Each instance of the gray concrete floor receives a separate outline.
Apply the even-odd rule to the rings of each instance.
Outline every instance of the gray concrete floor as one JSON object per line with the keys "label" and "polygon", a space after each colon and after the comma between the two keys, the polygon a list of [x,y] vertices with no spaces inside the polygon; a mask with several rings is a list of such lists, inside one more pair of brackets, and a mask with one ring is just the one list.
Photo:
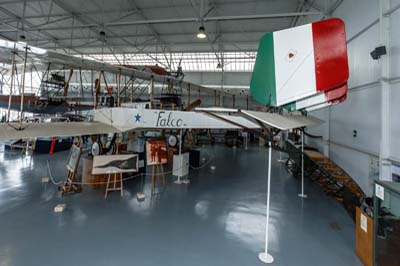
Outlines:
{"label": "gray concrete floor", "polygon": [[[46,175],[46,160],[50,158],[53,174],[58,180],[66,175],[65,162],[69,153],[58,153],[52,156],[46,155],[23,156],[0,151],[0,266],[26,266],[37,265],[44,266],[83,265],[87,266],[134,265],[146,266],[155,265],[230,265],[263,265],[257,258],[264,245],[265,225],[267,153],[266,148],[250,147],[247,151],[216,146],[207,148],[207,152],[214,157],[211,164],[217,166],[214,173],[207,167],[190,173],[191,185],[174,185],[170,176],[166,192],[153,198],[149,197],[149,179],[146,180],[146,201],[139,203],[134,195],[140,190],[140,180],[126,181],[124,198],[113,192],[105,201],[102,191],[85,188],[82,193],[60,198],[54,185],[41,183],[41,177]],[[276,162],[279,155],[276,151],[273,156],[271,203],[270,252],[275,258],[274,265],[325,265],[362,265],[354,253],[354,224],[341,205],[323,194],[320,188],[311,183],[306,182],[307,199],[303,200],[297,197],[301,183],[289,175],[283,165]],[[67,210],[63,213],[53,213],[53,207],[59,203],[67,203]]]}

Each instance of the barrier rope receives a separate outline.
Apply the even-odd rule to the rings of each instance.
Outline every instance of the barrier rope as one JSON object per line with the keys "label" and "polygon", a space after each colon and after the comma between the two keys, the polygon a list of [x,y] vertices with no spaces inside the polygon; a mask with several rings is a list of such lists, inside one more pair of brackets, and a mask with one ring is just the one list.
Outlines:
{"label": "barrier rope", "polygon": [[[54,178],[51,171],[50,166],[49,160],[47,160],[47,169],[50,180],[54,185],[58,186],[64,183],[65,181],[66,180],[56,181]],[[212,162],[215,156],[211,156],[206,150],[205,152],[209,157],[208,161],[207,161],[199,167],[195,167],[189,164],[190,168],[194,170],[199,170],[204,168]],[[72,184],[81,185],[98,185],[107,184],[107,181],[103,181],[101,182],[72,182]],[[142,174],[138,174],[124,178],[123,177],[122,181],[126,181],[131,180],[137,177],[149,176],[153,176],[154,175],[151,173],[140,173]],[[168,175],[173,173],[172,169],[171,171],[166,172],[153,174],[156,175],[154,176]],[[183,167],[179,168],[174,170],[181,170]]]}

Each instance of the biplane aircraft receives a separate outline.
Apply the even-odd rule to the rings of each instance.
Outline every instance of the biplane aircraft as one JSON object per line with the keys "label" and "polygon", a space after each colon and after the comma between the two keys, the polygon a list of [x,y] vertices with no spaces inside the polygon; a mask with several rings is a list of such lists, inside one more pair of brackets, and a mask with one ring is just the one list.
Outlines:
{"label": "biplane aircraft", "polygon": [[[23,43],[16,43],[3,40],[0,40],[0,61],[11,65],[10,69],[6,69],[10,77],[8,81],[11,94],[0,94],[0,108],[19,111],[21,107],[21,97],[23,102],[23,108],[25,112],[39,114],[55,114],[76,111],[89,110],[94,108],[98,105],[113,107],[109,103],[109,98],[116,88],[107,83],[106,75],[111,73],[100,66],[104,63],[97,61],[98,65],[95,67],[91,64],[95,60],[87,60],[83,59],[79,60],[71,56],[65,56],[38,48],[29,46],[25,69],[30,69],[32,73],[35,71],[37,76],[40,76],[40,85],[38,90],[34,93],[25,92],[22,98],[19,90],[17,95],[15,92],[21,88],[22,76],[18,71],[17,65],[25,65],[24,51],[25,47]],[[148,87],[150,80],[161,83],[169,82],[171,86],[177,85],[186,87],[187,83],[182,81],[183,75],[179,66],[176,72],[172,72],[158,65],[148,66],[115,65],[118,68],[123,67],[127,72],[120,74],[125,77],[125,83],[122,90],[127,90],[129,85],[129,90],[138,91],[144,91],[143,88]],[[83,73],[83,71],[99,72],[100,75],[89,81],[83,79],[87,78]],[[93,85],[94,90],[88,92],[88,86],[83,85],[84,81]],[[78,86],[71,88],[75,76]],[[104,91],[100,91],[101,82],[104,82]],[[126,79],[128,72],[130,72],[129,79]],[[192,88],[197,88],[193,83]],[[124,97],[121,91],[121,98]],[[44,74],[39,74],[40,70]],[[3,83],[7,83],[6,79]]]}
{"label": "biplane aircraft", "polygon": [[[195,111],[182,111],[121,107],[120,85],[118,85],[117,103],[115,107],[95,108],[92,122],[46,123],[34,123],[26,124],[21,120],[17,123],[4,123],[0,125],[0,140],[53,136],[74,136],[124,132],[136,129],[211,129],[215,128],[232,129],[257,129],[268,127],[283,130],[310,126],[322,121],[313,117],[292,113],[292,111],[305,111],[324,107],[345,101],[347,92],[347,82],[349,75],[344,21],[334,18],[267,34],[261,40],[250,86],[251,95],[257,101],[280,111],[275,113],[219,108],[199,108]],[[146,80],[180,86],[186,89],[191,88],[195,90],[211,90],[201,86],[185,82],[181,78],[168,75],[161,75],[128,67],[111,65],[103,62],[65,55],[11,42],[3,42],[0,54],[25,51],[26,54],[38,61],[53,65],[60,65],[68,69],[95,70],[101,73],[107,72],[115,75]],[[150,100],[154,97],[153,91],[149,90]],[[97,107],[97,99],[94,106]]]}

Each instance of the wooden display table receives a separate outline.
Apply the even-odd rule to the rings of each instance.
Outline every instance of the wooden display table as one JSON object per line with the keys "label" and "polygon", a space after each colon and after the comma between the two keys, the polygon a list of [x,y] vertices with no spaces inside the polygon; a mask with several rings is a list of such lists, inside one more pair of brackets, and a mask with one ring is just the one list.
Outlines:
{"label": "wooden display table", "polygon": [[308,158],[314,162],[320,171],[319,174],[320,180],[319,178],[320,183],[324,188],[328,192],[333,192],[332,185],[335,185],[340,188],[344,187],[351,191],[355,195],[359,198],[366,197],[362,190],[349,174],[347,174],[344,170],[331,160],[327,157],[317,151],[307,150],[303,152]]}
{"label": "wooden display table", "polygon": [[[343,205],[352,217],[355,223],[356,215],[356,208],[366,196],[360,187],[352,177],[343,169],[330,159],[319,152],[310,148],[305,148],[304,153],[304,175],[317,183],[327,194],[332,196],[339,202],[343,203]],[[295,177],[299,177],[301,174],[302,153],[300,148],[298,148],[296,144],[290,141],[286,141],[285,149],[289,156],[288,160],[285,162],[288,169]]]}
{"label": "wooden display table", "polygon": [[305,156],[305,166],[311,179],[317,182],[324,190],[328,195],[332,195],[339,202],[343,203],[343,205],[352,217],[355,222],[356,220],[356,208],[366,196],[360,187],[352,177],[343,169],[327,157],[317,151],[308,150],[304,152]]}
{"label": "wooden display table", "polygon": [[94,189],[105,189],[107,184],[108,179],[108,175],[91,175],[93,163],[93,158],[89,157],[87,157],[83,159],[82,180],[83,184],[88,186]]}

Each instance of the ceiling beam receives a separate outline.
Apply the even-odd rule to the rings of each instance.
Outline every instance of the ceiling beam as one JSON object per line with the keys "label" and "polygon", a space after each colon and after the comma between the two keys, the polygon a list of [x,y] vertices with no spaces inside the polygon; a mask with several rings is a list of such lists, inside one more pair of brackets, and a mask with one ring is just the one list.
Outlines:
{"label": "ceiling beam", "polygon": [[[29,20],[34,19],[38,19],[57,18],[55,19],[66,17],[71,17],[70,13],[59,13],[55,14],[35,15],[25,16],[25,19]],[[123,11],[104,11],[103,14],[108,15],[118,15],[116,14],[123,16],[128,15],[132,15],[135,13],[132,13],[137,11],[133,10],[125,10]],[[97,11],[83,11],[78,14],[74,14],[76,18],[77,17],[83,17],[93,15],[97,15],[100,13]],[[0,21],[5,21],[9,19],[10,18],[0,18]],[[1,7],[1,2],[0,5]]]}
{"label": "ceiling beam", "polygon": [[[119,35],[107,36],[107,39],[118,39],[116,40],[123,38],[149,38],[153,36],[152,34],[130,34],[126,35]],[[240,34],[249,34],[260,35],[265,34],[265,30],[261,31],[257,30],[253,31],[223,31],[225,36],[229,35]],[[176,33],[160,34],[159,36],[164,38],[185,37],[190,37],[194,35],[194,33],[192,32],[188,32],[184,33]],[[77,41],[92,40],[97,39],[97,36],[74,36],[74,40]],[[38,38],[33,41],[41,42],[45,42],[49,40],[46,38]],[[57,40],[61,42],[70,40],[70,38],[58,38]],[[214,34],[218,34],[215,32],[209,32],[207,33]],[[15,32],[18,29],[14,29]],[[280,29],[277,28],[276,30]]]}
{"label": "ceiling beam", "polygon": [[[303,9],[306,2],[306,0],[300,0],[298,6],[296,10],[296,12],[302,12]],[[294,17],[293,17],[290,27],[295,27],[298,21],[299,17],[300,16],[296,16]]]}
{"label": "ceiling beam", "polygon": [[[33,27],[34,25],[25,19],[18,16],[9,10],[1,6],[0,7],[0,11],[8,16],[9,16],[18,20],[19,21],[23,22],[24,26],[24,27],[18,29],[25,32],[25,26]],[[57,46],[59,43],[56,38],[52,35],[45,31],[38,31],[37,35],[38,34],[39,36],[39,34],[48,38]],[[16,36],[15,39],[16,41],[18,38],[18,36]],[[23,1],[22,3],[25,5],[25,4]],[[76,52],[78,51],[73,51]]]}
{"label": "ceiling beam", "polygon": [[[163,45],[162,50],[165,55],[166,50],[170,51],[170,49],[168,46],[168,44],[161,39],[160,35],[153,25],[147,24],[146,23],[147,28],[152,32],[157,41],[156,46],[160,45],[159,44]],[[148,19],[140,8],[139,8],[134,0],[128,0],[130,7],[136,10],[138,15],[144,20],[148,20]],[[171,69],[172,69],[172,62],[169,62],[168,68]]]}
{"label": "ceiling beam", "polygon": [[[67,45],[63,46],[59,46],[55,48],[53,47],[46,47],[42,46],[41,48],[50,50],[59,49],[84,49],[82,48],[89,49],[99,49],[103,47],[102,45],[91,44],[89,45],[83,45],[73,46]],[[231,46],[240,45],[251,45],[257,48],[258,44],[258,40],[256,41],[229,41],[221,42],[221,44],[226,45],[233,45]],[[201,45],[209,48],[209,44],[206,42],[202,43],[196,42],[174,42],[173,45],[176,46],[180,45],[185,46],[192,46]],[[120,43],[122,44],[114,44],[113,47],[128,48],[134,48],[132,45],[124,43]],[[141,51],[137,51],[137,49],[136,48],[136,52],[132,51],[129,51],[129,53],[146,53]],[[154,53],[155,51],[155,45],[153,46],[147,46],[154,48]],[[147,49],[147,54],[149,53]],[[106,51],[105,54],[107,53]]]}
{"label": "ceiling beam", "polygon": [[[139,48],[138,44],[134,43],[123,37],[121,39],[127,46],[121,46],[110,43],[106,46],[105,43],[101,43],[101,48],[109,48],[112,53],[116,52],[112,49],[117,47],[122,48],[127,47],[131,47],[135,48],[139,52],[147,53],[144,50],[147,46]],[[87,17],[88,18],[79,17],[75,19],[83,25],[80,26],[90,25],[91,23],[95,23],[96,27],[100,27],[100,29],[106,30],[111,36],[116,34],[112,30],[108,28],[108,26],[104,24],[100,25],[94,19]],[[64,10],[72,15],[79,13],[74,10],[69,6],[60,0],[53,0],[55,4]],[[91,43],[86,44],[82,46],[82,45],[75,47],[71,44],[68,49],[77,49],[88,46],[93,42],[89,42]],[[94,28],[90,27],[88,28],[96,35],[100,34],[98,30],[97,32]],[[73,26],[68,29],[72,30],[82,27],[77,26]],[[158,62],[162,65],[166,67],[163,63],[156,58],[153,59]],[[146,41],[146,43],[153,40],[151,39]],[[152,58],[153,57],[150,55],[148,56]],[[121,52],[124,53],[124,51]]]}
{"label": "ceiling beam", "polygon": [[[246,20],[267,19],[282,18],[286,17],[307,16],[318,16],[325,15],[321,12],[291,12],[287,13],[266,14],[250,15],[226,16],[205,17],[203,22],[224,21],[235,21]],[[185,23],[191,23],[200,21],[198,17],[192,17],[190,18],[184,18],[162,19],[143,20],[123,21],[107,23],[104,23],[104,27],[117,27],[139,25],[162,24]],[[73,28],[71,26],[57,27],[39,27],[31,26],[24,31],[38,31],[44,30],[48,31],[53,30],[70,30]],[[77,25],[73,27],[74,29],[95,28],[102,26],[98,23],[93,23],[89,24],[85,23],[82,25]]]}
{"label": "ceiling beam", "polygon": [[[324,18],[326,14],[324,13],[326,12],[322,12],[321,9],[315,6],[315,0],[300,0],[298,8],[296,12],[310,12],[311,9],[321,12],[321,18]],[[292,20],[291,27],[296,27],[299,21],[302,16],[297,16]]]}
{"label": "ceiling beam", "polygon": [[[222,65],[220,61],[220,57],[215,50],[214,45],[217,40],[217,39],[221,38],[222,34],[220,24],[217,20],[216,25],[217,31],[213,33],[209,31],[207,31],[206,37],[207,41],[209,44],[211,49],[215,55],[219,63]],[[209,15],[209,13],[216,9],[215,7],[217,6],[215,0],[213,0],[211,4],[213,4],[208,8],[207,12],[204,12],[204,0],[199,0],[203,2],[201,2],[199,7],[199,17],[200,25],[202,25],[205,17]],[[194,0],[189,0],[190,3],[195,14],[198,13],[197,10]],[[211,40],[210,35],[211,34],[215,35],[214,36],[214,40]]]}
{"label": "ceiling beam", "polygon": [[[240,0],[232,2],[230,1],[219,3],[218,6],[230,6],[253,3],[265,3],[265,0]],[[52,0],[2,0],[4,1],[0,1],[0,6],[3,5],[10,5],[18,3],[22,3],[26,1],[27,3],[44,2],[49,2]],[[157,8],[170,8],[171,4],[167,1],[163,1],[161,2],[165,5],[159,5],[154,7],[144,8],[140,8],[143,10]],[[172,6],[179,7],[188,7],[188,5],[186,4],[175,4]]]}
{"label": "ceiling beam", "polygon": [[[136,10],[138,14],[142,19],[146,21],[148,18],[144,15],[142,10],[137,6],[134,0],[130,0],[132,1],[128,1],[129,5],[135,10]],[[161,41],[159,35],[159,34],[155,28],[151,25],[150,24],[146,24],[148,28],[154,35],[157,39],[157,40]]]}
{"label": "ceiling beam", "polygon": [[338,0],[333,4],[332,5],[328,10],[327,13],[330,17],[336,9],[342,4],[344,0]]}
{"label": "ceiling beam", "polygon": [[0,1],[0,5],[7,5],[11,4],[22,3],[27,2],[25,3],[40,2],[49,2],[52,0],[6,0],[4,1]]}

